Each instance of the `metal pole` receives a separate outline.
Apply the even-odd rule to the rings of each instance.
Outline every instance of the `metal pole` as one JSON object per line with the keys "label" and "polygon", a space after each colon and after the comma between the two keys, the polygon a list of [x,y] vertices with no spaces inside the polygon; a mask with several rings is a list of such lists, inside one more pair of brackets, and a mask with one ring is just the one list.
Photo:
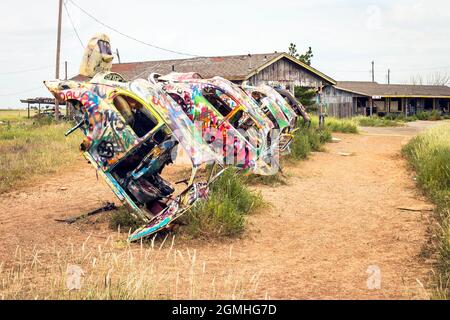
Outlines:
{"label": "metal pole", "polygon": [[390,73],[391,73],[390,69],[388,69],[388,84],[390,84]]}
{"label": "metal pole", "polygon": [[[56,67],[55,78],[58,79],[60,78],[60,62],[61,42],[61,38],[62,20],[62,16],[63,0],[59,0],[59,9],[58,20],[57,41],[56,64]],[[59,102],[56,98],[55,101],[55,117],[56,121],[59,121],[60,110],[59,109]]]}

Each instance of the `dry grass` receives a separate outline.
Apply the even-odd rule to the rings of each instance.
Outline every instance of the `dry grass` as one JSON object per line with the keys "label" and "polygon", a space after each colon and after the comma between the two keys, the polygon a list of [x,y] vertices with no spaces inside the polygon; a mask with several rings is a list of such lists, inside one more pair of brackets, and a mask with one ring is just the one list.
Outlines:
{"label": "dry grass", "polygon": [[0,117],[0,194],[21,185],[34,176],[54,173],[59,167],[72,164],[75,160],[80,158],[80,154],[77,150],[80,142],[82,140],[80,134],[74,134],[68,138],[65,138],[64,133],[70,128],[70,124],[66,123],[57,125],[44,120],[45,121],[30,120],[19,117],[16,113],[1,111]]}
{"label": "dry grass", "polygon": [[[198,259],[197,251],[188,249],[178,250],[175,245],[175,237],[158,242],[154,240],[148,245],[132,246],[123,241],[110,238],[104,244],[95,247],[88,244],[89,238],[81,247],[69,246],[62,250],[54,249],[48,252],[35,249],[27,258],[23,257],[21,249],[17,248],[13,263],[9,266],[0,265],[0,300],[34,299],[45,300],[159,300],[186,299],[192,300],[203,299],[237,299],[264,298],[265,295],[259,292],[258,288],[260,273],[246,274],[227,266],[227,261],[220,261],[224,267],[219,275],[211,273],[207,265]],[[70,276],[66,270],[73,265],[81,268],[83,272],[81,279],[81,289],[69,291],[66,282]]]}
{"label": "dry grass", "polygon": [[438,299],[450,299],[450,125],[446,124],[441,126],[436,127],[412,139],[410,143],[404,147],[403,152],[416,172],[418,183],[430,198],[437,205],[437,226],[434,230],[438,241],[435,241],[438,254],[438,258],[439,262],[437,266],[434,291],[434,297]]}

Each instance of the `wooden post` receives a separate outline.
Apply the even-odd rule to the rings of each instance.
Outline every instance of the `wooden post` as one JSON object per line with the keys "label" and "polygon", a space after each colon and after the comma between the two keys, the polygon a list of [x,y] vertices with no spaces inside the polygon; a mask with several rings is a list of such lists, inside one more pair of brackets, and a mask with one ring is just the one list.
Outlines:
{"label": "wooden post", "polygon": [[374,102],[373,98],[371,98],[370,105],[370,117],[371,117],[373,116]]}
{"label": "wooden post", "polygon": [[[58,18],[57,39],[57,43],[56,64],[56,70],[55,75],[56,79],[60,79],[60,62],[61,42],[62,18],[62,14],[63,0],[59,0],[59,11]],[[58,99],[55,99],[55,117],[56,121],[59,121],[59,113],[60,115],[59,108],[59,103]]]}
{"label": "wooden post", "polygon": [[28,119],[30,119],[30,104],[28,101]]}

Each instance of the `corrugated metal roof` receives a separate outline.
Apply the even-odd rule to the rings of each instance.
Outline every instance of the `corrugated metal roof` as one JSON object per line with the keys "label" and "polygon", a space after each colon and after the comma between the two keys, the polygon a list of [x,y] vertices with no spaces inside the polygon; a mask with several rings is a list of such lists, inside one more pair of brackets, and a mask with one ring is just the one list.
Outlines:
{"label": "corrugated metal roof", "polygon": [[381,84],[374,82],[348,81],[340,81],[336,84],[336,88],[372,97],[376,96],[383,97],[450,97],[450,87],[446,86],[422,85],[413,85],[391,84]]}

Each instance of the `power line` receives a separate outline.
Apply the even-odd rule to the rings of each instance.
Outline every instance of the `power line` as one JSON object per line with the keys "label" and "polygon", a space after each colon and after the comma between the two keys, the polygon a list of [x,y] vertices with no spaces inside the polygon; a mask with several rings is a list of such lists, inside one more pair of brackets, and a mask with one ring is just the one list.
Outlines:
{"label": "power line", "polygon": [[[399,69],[401,70],[392,69],[390,70],[397,72],[413,72],[417,71],[436,70],[445,70],[450,69],[450,66],[443,66],[439,67],[422,68],[412,69]],[[360,70],[332,70],[332,72],[337,73],[370,73],[373,71],[369,70],[364,70],[366,71]],[[386,72],[384,71],[379,71],[375,70],[376,75],[377,74],[381,74]]]}
{"label": "power line", "polygon": [[34,88],[25,90],[24,91],[11,93],[5,94],[0,94],[0,97],[5,97],[10,96],[19,95],[32,92],[43,89],[42,85],[41,87]]}
{"label": "power line", "polygon": [[21,70],[8,72],[0,73],[0,75],[9,75],[25,73],[37,71],[43,70],[47,70],[53,68],[53,66],[46,66],[48,67],[43,67],[28,69]]}
{"label": "power line", "polygon": [[83,49],[85,48],[80,36],[76,28],[72,18],[69,12],[67,5],[66,6],[67,1],[68,0],[64,1],[64,5],[65,11],[67,15],[72,26],[73,30],[77,37]]}
{"label": "power line", "polygon": [[82,8],[72,0],[66,0],[68,1],[89,17],[98,23],[107,28],[119,34],[132,40],[147,46],[160,50],[185,56],[197,57],[201,57],[198,55],[196,55],[173,50],[160,47],[149,43],[138,39],[134,37],[124,33],[120,31],[115,28],[108,25],[92,15]]}

